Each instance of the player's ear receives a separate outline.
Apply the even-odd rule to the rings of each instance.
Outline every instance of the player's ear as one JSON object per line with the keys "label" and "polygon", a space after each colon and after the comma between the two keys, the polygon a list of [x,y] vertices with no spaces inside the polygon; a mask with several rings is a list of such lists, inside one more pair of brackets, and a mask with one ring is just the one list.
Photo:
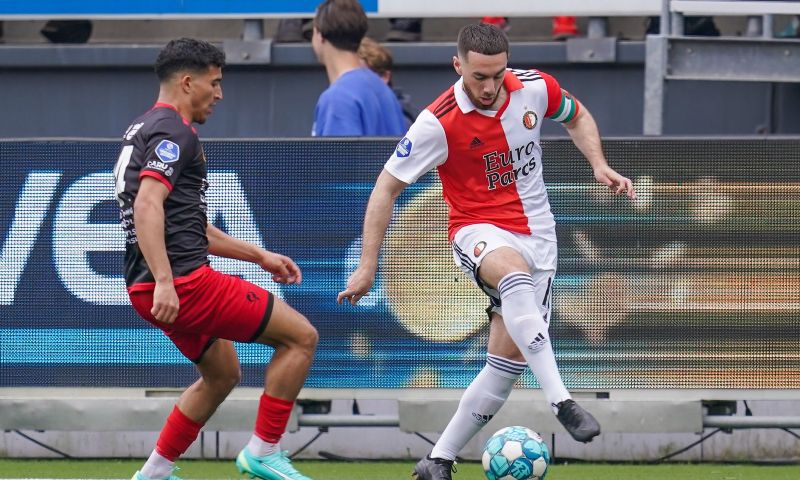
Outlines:
{"label": "player's ear", "polygon": [[178,76],[178,80],[179,88],[185,93],[189,93],[191,90],[191,84],[193,77],[189,73],[185,73]]}
{"label": "player's ear", "polygon": [[462,65],[460,60],[458,56],[454,56],[453,59],[453,65],[455,70],[458,75],[463,75],[462,70]]}

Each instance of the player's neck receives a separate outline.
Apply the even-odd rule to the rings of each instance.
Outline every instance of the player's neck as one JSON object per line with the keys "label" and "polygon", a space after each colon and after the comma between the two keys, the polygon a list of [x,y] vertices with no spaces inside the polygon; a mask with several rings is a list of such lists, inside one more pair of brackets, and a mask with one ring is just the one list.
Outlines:
{"label": "player's neck", "polygon": [[504,104],[507,98],[508,94],[506,90],[505,86],[501,86],[496,99],[494,103],[490,109],[495,111],[500,109]]}
{"label": "player's neck", "polygon": [[181,99],[162,91],[159,94],[156,104],[169,105],[177,111],[184,120],[191,122],[192,117],[190,105],[181,101]]}
{"label": "player's neck", "polygon": [[326,54],[325,68],[330,83],[333,83],[345,73],[362,67],[363,63],[357,53],[331,48]]}

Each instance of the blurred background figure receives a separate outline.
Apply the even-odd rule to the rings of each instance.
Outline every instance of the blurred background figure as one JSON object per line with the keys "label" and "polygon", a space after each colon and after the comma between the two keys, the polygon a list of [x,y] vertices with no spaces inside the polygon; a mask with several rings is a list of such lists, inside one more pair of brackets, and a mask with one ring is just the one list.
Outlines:
{"label": "blurred background figure", "polygon": [[[715,23],[713,17],[709,16],[684,16],[684,35],[691,36],[719,36],[720,32]],[[648,18],[646,29],[647,35],[660,33],[660,17],[655,16]]]}
{"label": "blurred background figure", "polygon": [[579,32],[577,25],[575,16],[556,16],[552,18],[552,38],[555,40],[565,40],[565,39],[577,36]]}
{"label": "blurred background figure", "polygon": [[402,108],[404,117],[410,125],[420,113],[420,109],[412,104],[410,95],[406,93],[392,82],[393,58],[390,50],[369,37],[364,37],[359,47],[358,54],[369,68],[374,72],[391,88]]}
{"label": "blurred background figure", "polygon": [[49,20],[39,32],[51,43],[65,43],[80,44],[88,42],[92,32],[93,26],[91,20]]}
{"label": "blurred background figure", "polygon": [[[579,35],[579,31],[577,25],[576,17],[572,16],[557,16],[552,18],[552,28],[551,35],[554,40],[562,40]],[[510,17],[492,16],[485,16],[481,18],[481,23],[494,25],[505,32],[509,32],[511,28]]]}
{"label": "blurred background figure", "polygon": [[796,38],[800,37],[800,16],[793,16],[789,24],[781,31],[776,34],[776,38]]}
{"label": "blurred background figure", "polygon": [[[310,42],[313,32],[313,23],[312,19],[288,18],[279,20],[275,41],[283,43],[291,43]],[[421,41],[422,25],[422,18],[389,18],[390,27],[383,39],[388,42],[414,42]]]}
{"label": "blurred background figure", "polygon": [[291,43],[310,42],[313,32],[313,19],[289,18],[279,20],[275,40],[276,42],[285,43]]}
{"label": "blurred background figure", "polygon": [[390,18],[390,28],[385,37],[385,41],[390,42],[417,42],[421,40],[422,34],[422,18]]}
{"label": "blurred background figure", "polygon": [[316,106],[312,136],[402,136],[408,127],[400,105],[391,88],[374,72],[368,68],[357,52],[368,28],[367,16],[357,0],[327,0],[318,6],[313,26],[312,47],[320,63],[325,66],[330,85],[320,96]]}
{"label": "blurred background figure", "polygon": [[510,31],[511,26],[510,25],[510,21],[508,17],[485,16],[481,19],[481,23],[494,25],[506,32]]}

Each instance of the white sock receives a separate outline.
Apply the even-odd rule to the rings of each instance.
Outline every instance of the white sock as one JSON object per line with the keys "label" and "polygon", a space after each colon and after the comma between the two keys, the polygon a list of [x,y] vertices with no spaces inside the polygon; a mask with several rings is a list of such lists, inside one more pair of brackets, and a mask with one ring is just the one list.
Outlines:
{"label": "white sock", "polygon": [[457,410],[431,452],[430,457],[451,460],[455,460],[458,453],[469,441],[500,409],[508,397],[518,377],[525,369],[525,363],[515,362],[493,355],[488,355],[487,364],[470,384],[462,396]]}
{"label": "white sock", "polygon": [[554,412],[558,403],[571,397],[564,385],[560,375],[548,333],[549,324],[545,322],[539,310],[533,280],[530,274],[521,272],[513,272],[502,278],[497,287],[501,297],[504,323],[509,334],[522,353],[535,376]]}
{"label": "white sock", "polygon": [[276,452],[280,451],[280,444],[278,443],[275,444],[267,442],[263,440],[259,437],[253,433],[247,447],[250,453],[257,457],[260,457],[272,454]]}
{"label": "white sock", "polygon": [[165,458],[154,450],[140,471],[145,476],[152,480],[161,479],[165,479],[172,475],[174,464],[174,462]]}

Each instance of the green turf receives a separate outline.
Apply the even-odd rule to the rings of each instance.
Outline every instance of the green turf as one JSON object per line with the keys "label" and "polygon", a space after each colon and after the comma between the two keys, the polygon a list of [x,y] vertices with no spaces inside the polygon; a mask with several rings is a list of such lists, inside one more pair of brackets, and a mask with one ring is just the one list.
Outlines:
{"label": "green turf", "polygon": [[[638,465],[632,464],[597,464],[580,463],[552,466],[546,480],[800,480],[800,465],[782,466],[695,464]],[[0,478],[96,478],[127,479],[141,466],[142,460],[0,460]],[[297,461],[296,467],[315,480],[371,480],[408,479],[414,462],[382,462],[356,463],[324,461]],[[198,479],[237,479],[242,478],[235,469],[232,461],[201,461],[185,460],[178,463],[181,467],[180,475],[187,480]],[[459,465],[453,480],[481,480],[485,478],[478,463],[465,463]]]}

